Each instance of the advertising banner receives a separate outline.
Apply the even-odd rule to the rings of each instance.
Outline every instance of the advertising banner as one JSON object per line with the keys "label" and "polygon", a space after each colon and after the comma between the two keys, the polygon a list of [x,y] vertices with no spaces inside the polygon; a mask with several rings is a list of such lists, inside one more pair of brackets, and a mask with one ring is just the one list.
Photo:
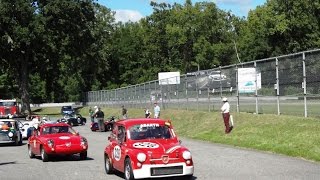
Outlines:
{"label": "advertising banner", "polygon": [[[261,73],[257,72],[255,68],[239,68],[238,71],[238,83],[239,93],[253,93],[257,90],[261,89]],[[256,83],[257,81],[257,85]]]}

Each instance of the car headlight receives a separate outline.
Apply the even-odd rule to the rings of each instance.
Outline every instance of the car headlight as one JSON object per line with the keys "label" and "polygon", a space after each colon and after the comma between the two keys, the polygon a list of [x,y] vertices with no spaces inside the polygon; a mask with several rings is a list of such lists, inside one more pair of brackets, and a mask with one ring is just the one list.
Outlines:
{"label": "car headlight", "polygon": [[9,137],[13,137],[14,134],[11,132],[9,132],[8,135]]}
{"label": "car headlight", "polygon": [[144,162],[146,159],[146,154],[142,153],[138,153],[137,156],[137,160],[140,162]]}
{"label": "car headlight", "polygon": [[87,145],[87,143],[88,143],[86,138],[82,137],[81,140],[81,145]]}
{"label": "car headlight", "polygon": [[188,151],[184,151],[182,155],[185,160],[187,160],[191,159],[191,153]]}
{"label": "car headlight", "polygon": [[51,139],[50,138],[47,142],[48,146],[52,148],[54,145],[54,141]]}

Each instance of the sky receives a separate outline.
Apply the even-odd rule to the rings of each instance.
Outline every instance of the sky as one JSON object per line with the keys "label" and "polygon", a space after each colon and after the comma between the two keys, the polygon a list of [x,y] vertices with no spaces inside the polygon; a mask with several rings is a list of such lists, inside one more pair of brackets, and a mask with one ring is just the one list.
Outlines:
{"label": "sky", "polygon": [[[120,21],[125,22],[129,21],[135,22],[144,17],[152,14],[152,8],[150,5],[150,0],[98,0],[98,4],[99,3],[116,12],[115,19],[116,17],[116,21]],[[192,3],[207,1],[208,2],[214,2],[217,4],[218,8],[227,11],[232,11],[232,13],[240,17],[246,17],[250,9],[255,9],[257,6],[262,5],[267,1],[265,0],[192,0]],[[171,4],[175,3],[184,4],[185,0],[152,0],[159,3],[163,2]]]}

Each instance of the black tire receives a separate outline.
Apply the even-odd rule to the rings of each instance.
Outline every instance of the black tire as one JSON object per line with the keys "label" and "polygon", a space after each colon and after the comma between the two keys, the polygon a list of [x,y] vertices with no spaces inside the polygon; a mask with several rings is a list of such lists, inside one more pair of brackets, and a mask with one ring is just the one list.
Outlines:
{"label": "black tire", "polygon": [[18,136],[17,138],[16,136],[14,144],[15,146],[19,146],[20,144],[19,145],[20,141],[18,140]]}
{"label": "black tire", "polygon": [[109,155],[105,155],[104,163],[105,161],[104,165],[105,163],[105,170],[106,174],[112,174],[113,172],[113,166],[111,162],[109,157],[107,156]]}
{"label": "black tire", "polygon": [[86,160],[87,158],[87,151],[80,153],[80,159],[82,160]]}
{"label": "black tire", "polygon": [[31,159],[35,157],[35,155],[32,151],[30,145],[28,145],[28,154]]}
{"label": "black tire", "polygon": [[19,146],[23,145],[22,144],[23,139],[21,133],[20,136]]}
{"label": "black tire", "polygon": [[181,180],[193,180],[193,178],[194,180],[193,175],[186,175],[182,177],[181,176]]}
{"label": "black tire", "polygon": [[111,125],[109,124],[107,124],[105,128],[107,132],[108,131],[111,131],[112,129]]}
{"label": "black tire", "polygon": [[48,154],[45,152],[44,148],[41,147],[41,157],[43,162],[48,162],[49,158]]}
{"label": "black tire", "polygon": [[70,126],[74,126],[74,124],[71,120],[69,124]]}
{"label": "black tire", "polygon": [[124,175],[126,180],[133,180],[134,178],[133,172],[130,159],[128,158],[126,158],[125,163],[124,171]]}

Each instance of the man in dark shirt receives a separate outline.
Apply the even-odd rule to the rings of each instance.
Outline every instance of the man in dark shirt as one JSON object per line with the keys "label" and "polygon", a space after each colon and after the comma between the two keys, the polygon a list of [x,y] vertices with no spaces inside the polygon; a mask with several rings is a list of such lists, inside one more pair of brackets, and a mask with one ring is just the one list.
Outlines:
{"label": "man in dark shirt", "polygon": [[104,120],[104,112],[100,109],[102,108],[98,107],[98,111],[94,113],[96,114],[92,115],[97,119],[99,130],[101,132],[105,131]]}

